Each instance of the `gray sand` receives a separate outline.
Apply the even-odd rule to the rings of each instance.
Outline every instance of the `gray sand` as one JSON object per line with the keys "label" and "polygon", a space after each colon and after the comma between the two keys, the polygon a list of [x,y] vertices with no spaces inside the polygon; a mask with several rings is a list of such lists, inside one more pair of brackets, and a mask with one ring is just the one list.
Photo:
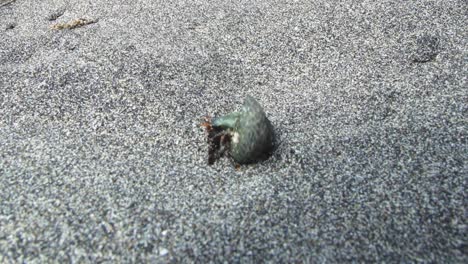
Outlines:
{"label": "gray sand", "polygon": [[[467,262],[467,116],[468,6],[465,0],[413,1],[300,0],[296,1],[148,1],[68,1],[0,0],[0,262],[138,262],[295,262],[385,261],[390,262]],[[208,167],[206,138],[200,124],[204,115],[218,116],[238,109],[247,94],[259,100],[274,125],[279,144],[271,159],[236,169],[226,157]],[[51,26],[70,22],[81,17],[98,22],[73,29],[55,30]]]}

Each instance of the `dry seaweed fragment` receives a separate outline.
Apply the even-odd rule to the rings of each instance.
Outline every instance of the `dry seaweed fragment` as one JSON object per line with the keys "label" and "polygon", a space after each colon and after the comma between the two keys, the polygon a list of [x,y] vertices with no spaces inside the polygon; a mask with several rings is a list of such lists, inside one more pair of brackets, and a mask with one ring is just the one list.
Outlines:
{"label": "dry seaweed fragment", "polygon": [[3,0],[4,1],[0,0],[0,7],[2,7],[13,3],[17,1],[15,0],[5,0],[7,1]]}
{"label": "dry seaweed fragment", "polygon": [[58,23],[51,26],[51,28],[57,30],[68,29],[72,29],[95,23],[98,21],[94,19],[79,18],[71,21],[67,23]]}

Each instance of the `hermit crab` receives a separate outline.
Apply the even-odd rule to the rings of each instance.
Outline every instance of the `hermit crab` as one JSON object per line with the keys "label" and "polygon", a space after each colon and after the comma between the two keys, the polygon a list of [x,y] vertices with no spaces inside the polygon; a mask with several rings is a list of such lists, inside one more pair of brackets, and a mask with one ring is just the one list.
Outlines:
{"label": "hermit crab", "polygon": [[208,164],[212,165],[217,160],[227,152],[236,164],[245,164],[257,162],[266,159],[272,152],[274,145],[274,132],[271,123],[267,118],[260,104],[251,96],[247,96],[243,104],[241,111],[231,113],[212,120],[207,117],[202,126],[206,127],[207,139],[209,145],[208,154]]}

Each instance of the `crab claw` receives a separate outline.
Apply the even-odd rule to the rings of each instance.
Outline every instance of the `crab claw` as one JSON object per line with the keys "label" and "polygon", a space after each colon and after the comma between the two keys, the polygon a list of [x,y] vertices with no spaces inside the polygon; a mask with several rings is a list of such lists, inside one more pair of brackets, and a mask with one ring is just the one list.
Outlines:
{"label": "crab claw", "polygon": [[210,131],[212,128],[211,119],[212,118],[208,116],[204,116],[203,118],[203,122],[200,125],[200,126],[205,128],[207,130],[205,131]]}

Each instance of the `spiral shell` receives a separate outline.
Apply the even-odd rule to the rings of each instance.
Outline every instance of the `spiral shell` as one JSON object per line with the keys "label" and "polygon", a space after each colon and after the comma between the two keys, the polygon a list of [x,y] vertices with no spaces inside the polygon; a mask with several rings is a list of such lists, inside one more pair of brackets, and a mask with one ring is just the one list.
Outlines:
{"label": "spiral shell", "polygon": [[242,164],[257,162],[267,158],[273,149],[274,145],[274,131],[271,123],[266,116],[265,112],[257,101],[250,96],[247,96],[242,107],[241,111],[231,113],[225,116],[218,118],[213,121],[213,127],[221,128],[226,131],[230,138],[229,154],[237,163]]}

